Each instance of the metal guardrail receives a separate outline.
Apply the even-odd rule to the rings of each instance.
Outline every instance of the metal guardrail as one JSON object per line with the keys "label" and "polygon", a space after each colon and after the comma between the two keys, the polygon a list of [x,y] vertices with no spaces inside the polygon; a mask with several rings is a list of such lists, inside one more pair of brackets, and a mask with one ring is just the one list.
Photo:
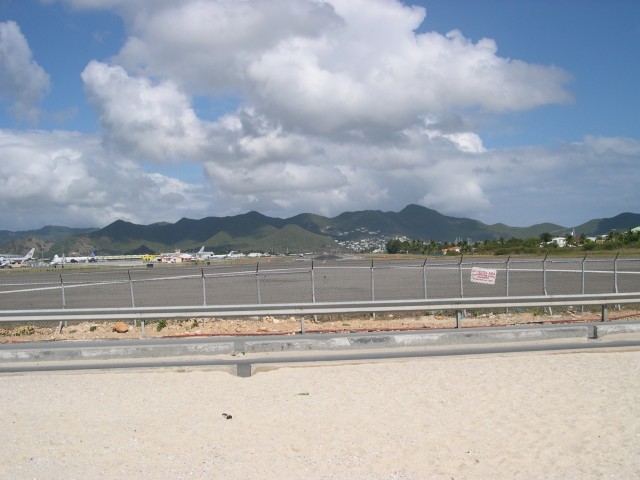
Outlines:
{"label": "metal guardrail", "polygon": [[607,306],[640,303],[640,292],[577,295],[552,295],[505,297],[448,298],[438,299],[400,300],[349,302],[299,303],[275,304],[227,305],[205,306],[101,308],[90,308],[0,311],[0,322],[90,321],[141,320],[144,328],[144,320],[216,317],[236,317],[290,315],[301,315],[301,331],[304,332],[304,315],[338,314],[452,310],[456,311],[456,326],[460,327],[463,311],[467,309],[487,309],[520,307],[583,306],[602,306],[601,321],[607,321]]}

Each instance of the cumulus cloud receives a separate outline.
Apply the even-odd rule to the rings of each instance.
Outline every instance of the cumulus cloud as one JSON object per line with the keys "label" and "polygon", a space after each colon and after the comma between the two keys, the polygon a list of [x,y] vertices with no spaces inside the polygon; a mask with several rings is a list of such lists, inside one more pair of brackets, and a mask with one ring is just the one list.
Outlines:
{"label": "cumulus cloud", "polygon": [[49,75],[32,58],[32,54],[27,41],[17,24],[11,20],[6,22],[0,22],[0,100],[5,99],[9,101],[13,112],[18,120],[36,124],[40,115],[38,104],[50,90]]}
{"label": "cumulus cloud", "polygon": [[135,156],[158,161],[169,159],[193,159],[201,152],[206,138],[202,123],[198,118],[191,107],[189,98],[176,87],[174,83],[168,80],[155,84],[148,79],[130,77],[123,68],[92,61],[81,74],[89,98],[97,111],[108,142],[111,146]]}
{"label": "cumulus cloud", "polygon": [[[6,165],[0,166],[1,181],[21,188],[0,189],[0,208],[18,201],[33,216],[37,205],[49,204],[59,219],[73,212],[76,223],[99,224],[118,218],[141,222],[240,213],[254,208],[268,215],[287,216],[305,211],[331,215],[347,210],[376,209],[397,210],[412,202],[450,214],[517,222],[526,210],[535,221],[547,221],[557,213],[556,197],[596,206],[604,200],[591,198],[585,191],[603,195],[611,185],[604,169],[615,166],[630,176],[639,152],[637,140],[590,137],[574,144],[494,150],[486,147],[477,127],[484,117],[573,101],[567,87],[571,76],[561,69],[498,56],[497,42],[488,38],[473,42],[457,29],[445,34],[429,31],[426,10],[393,0],[155,0],[60,0],[76,8],[111,8],[124,18],[128,36],[117,56],[91,61],[81,74],[87,96],[99,116],[102,133],[88,136],[67,132],[16,134],[4,131],[0,154],[30,172],[23,179]],[[204,184],[193,184],[167,174],[147,173],[159,164],[177,166],[183,161],[202,166]],[[232,110],[208,119],[198,117],[197,101],[204,96],[214,105],[222,97],[238,98]],[[623,185],[616,193],[638,204],[638,193]]]}
{"label": "cumulus cloud", "polygon": [[[185,0],[168,5],[159,1],[143,8],[133,1],[124,14],[130,26],[130,35],[115,61],[136,74],[170,79],[194,94],[219,95],[233,91],[287,128],[323,134],[335,134],[347,131],[385,128],[402,129],[412,124],[424,113],[442,114],[454,109],[478,108],[494,112],[516,111],[572,100],[565,88],[570,76],[558,68],[531,64],[498,56],[495,41],[486,38],[474,43],[457,30],[444,35],[434,32],[416,34],[415,30],[426,20],[426,10],[389,0],[333,0],[325,2],[291,0],[263,1],[220,1]],[[74,4],[87,4],[86,0],[76,0]]]}
{"label": "cumulus cloud", "polygon": [[0,205],[3,227],[15,230],[47,225],[86,226],[103,226],[119,218],[140,223],[170,219],[175,220],[193,213],[206,216],[211,200],[201,185],[194,185],[157,173],[148,173],[136,163],[124,157],[107,152],[102,145],[100,137],[72,132],[53,132],[35,131],[22,133],[0,130],[0,188]]}
{"label": "cumulus cloud", "polygon": [[[202,162],[206,176],[220,199],[240,210],[259,205],[270,214],[286,214],[297,208],[333,213],[346,208],[378,208],[389,202],[401,207],[402,203],[423,202],[449,213],[464,211],[472,204],[477,211],[490,205],[481,183],[469,173],[462,188],[448,189],[446,180],[462,171],[450,166],[453,159],[485,152],[482,140],[454,110],[473,108],[501,112],[566,101],[571,97],[563,87],[569,76],[558,69],[499,58],[493,40],[469,41],[459,32],[415,34],[425,19],[425,10],[386,0],[313,2],[279,0],[274,2],[186,1],[146,5],[113,3],[127,19],[131,35],[111,65],[92,61],[82,74],[88,96],[99,114],[109,147],[152,161],[168,159]],[[238,109],[210,122],[198,118],[190,102],[195,94],[217,95],[237,91],[242,101]],[[91,6],[86,2],[74,1],[75,6]]]}

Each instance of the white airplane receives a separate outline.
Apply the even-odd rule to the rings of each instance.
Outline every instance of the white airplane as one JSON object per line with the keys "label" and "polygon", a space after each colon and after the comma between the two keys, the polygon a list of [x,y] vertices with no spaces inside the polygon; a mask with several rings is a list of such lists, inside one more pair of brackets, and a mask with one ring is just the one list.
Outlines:
{"label": "white airplane", "polygon": [[200,250],[195,254],[196,259],[200,260],[217,259],[223,259],[227,258],[228,254],[216,254],[212,251],[206,251],[204,250],[205,246],[202,246]]}
{"label": "white airplane", "polygon": [[7,267],[11,268],[11,265],[16,264],[21,264],[32,258],[36,248],[32,248],[24,257],[18,257],[10,256],[0,257],[0,267],[3,268]]}
{"label": "white airplane", "polygon": [[59,264],[61,265],[67,263],[94,263],[98,261],[96,254],[96,250],[93,250],[90,256],[72,256],[68,257],[63,254],[61,258],[57,253],[49,264],[54,266]]}

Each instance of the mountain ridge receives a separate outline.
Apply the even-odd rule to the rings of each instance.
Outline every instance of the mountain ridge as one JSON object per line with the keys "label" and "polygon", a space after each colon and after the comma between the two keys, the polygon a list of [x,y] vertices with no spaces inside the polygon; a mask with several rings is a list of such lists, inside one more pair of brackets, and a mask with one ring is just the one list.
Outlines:
{"label": "mountain ridge", "polygon": [[[15,245],[22,232],[31,238],[39,238],[39,232],[50,248],[40,248],[44,251],[88,253],[81,250],[96,249],[103,253],[122,254],[143,251],[172,251],[176,249],[193,252],[203,245],[208,249],[223,252],[231,250],[251,251],[294,252],[337,249],[344,242],[351,242],[369,238],[381,239],[399,237],[425,241],[451,242],[457,239],[477,241],[516,238],[526,239],[538,236],[542,233],[570,233],[572,229],[551,223],[542,223],[524,227],[513,227],[502,223],[486,224],[472,218],[447,216],[427,207],[410,204],[398,212],[375,210],[344,212],[334,217],[326,217],[311,213],[303,213],[287,218],[270,217],[253,210],[236,216],[216,217],[212,216],[199,219],[182,218],[175,223],[159,222],[147,225],[136,224],[119,219],[102,228],[73,229],[66,227],[48,227],[26,232],[0,231],[0,239],[9,238]],[[640,225],[640,214],[625,212],[610,218],[595,218],[573,228],[576,234],[594,235],[607,233],[612,230],[625,231]]]}

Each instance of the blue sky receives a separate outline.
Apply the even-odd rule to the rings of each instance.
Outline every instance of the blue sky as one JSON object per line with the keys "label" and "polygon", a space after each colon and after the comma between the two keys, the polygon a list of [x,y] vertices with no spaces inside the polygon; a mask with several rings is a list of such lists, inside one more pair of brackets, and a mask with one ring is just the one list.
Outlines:
{"label": "blue sky", "polygon": [[49,225],[104,226],[118,219],[140,223],[241,214],[253,209],[278,218],[308,212],[331,216],[347,211],[370,209],[396,211],[413,202],[450,215],[518,226],[550,221],[568,227],[593,219],[640,211],[637,166],[640,155],[640,137],[637,114],[640,109],[640,3],[632,1],[586,1],[428,0],[401,3],[395,0],[155,0],[0,0],[0,221],[0,229],[21,230]]}

